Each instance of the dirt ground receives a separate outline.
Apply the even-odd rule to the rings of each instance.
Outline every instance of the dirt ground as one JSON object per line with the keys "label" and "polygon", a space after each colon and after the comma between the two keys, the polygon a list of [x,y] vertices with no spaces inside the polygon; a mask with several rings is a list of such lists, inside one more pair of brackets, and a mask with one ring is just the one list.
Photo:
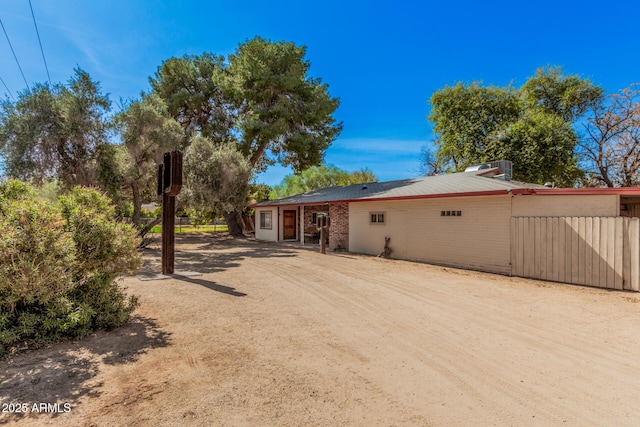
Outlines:
{"label": "dirt ground", "polygon": [[[296,247],[201,235],[178,238],[176,269],[202,272],[200,276],[144,281],[132,276],[122,280],[130,293],[140,296],[141,304],[130,324],[113,332],[99,332],[81,341],[67,342],[0,360],[0,422],[10,425],[139,426],[352,426],[575,425],[640,425],[640,407],[636,401],[640,385],[640,295],[534,281],[343,253],[323,255]],[[146,250],[144,272],[159,272],[159,250]],[[16,413],[16,404],[27,407],[27,413]]]}

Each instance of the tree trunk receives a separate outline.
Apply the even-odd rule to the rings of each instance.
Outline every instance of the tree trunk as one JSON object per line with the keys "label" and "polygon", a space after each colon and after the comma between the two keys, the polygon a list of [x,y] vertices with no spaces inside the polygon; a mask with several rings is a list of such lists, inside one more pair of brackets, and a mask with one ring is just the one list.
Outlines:
{"label": "tree trunk", "polygon": [[243,232],[238,220],[238,212],[223,212],[223,215],[227,224],[228,228],[229,235],[236,237],[243,237]]}
{"label": "tree trunk", "polygon": [[137,183],[134,182],[129,185],[131,185],[133,200],[133,207],[132,222],[137,228],[140,224],[141,216],[141,208],[142,202],[139,188]]}
{"label": "tree trunk", "polygon": [[243,234],[248,233],[248,229],[245,221],[242,215],[238,215],[238,221],[242,229]]}
{"label": "tree trunk", "polygon": [[138,235],[140,237],[144,238],[149,231],[155,226],[161,223],[163,217],[159,217],[150,222],[143,227],[139,228]]}

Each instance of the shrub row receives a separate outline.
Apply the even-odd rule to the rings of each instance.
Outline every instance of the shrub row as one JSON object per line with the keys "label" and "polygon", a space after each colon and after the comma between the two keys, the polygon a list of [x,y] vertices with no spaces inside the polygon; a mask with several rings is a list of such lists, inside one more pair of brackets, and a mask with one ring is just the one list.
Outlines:
{"label": "shrub row", "polygon": [[109,199],[94,189],[76,187],[69,195],[59,197],[57,204],[40,198],[34,188],[20,181],[10,180],[0,183],[0,355],[17,346],[35,346],[65,337],[83,336],[96,329],[117,327],[124,323],[137,305],[136,297],[128,297],[117,283],[118,276],[139,268],[142,261],[137,249],[140,242],[133,227],[115,220],[115,211]]}

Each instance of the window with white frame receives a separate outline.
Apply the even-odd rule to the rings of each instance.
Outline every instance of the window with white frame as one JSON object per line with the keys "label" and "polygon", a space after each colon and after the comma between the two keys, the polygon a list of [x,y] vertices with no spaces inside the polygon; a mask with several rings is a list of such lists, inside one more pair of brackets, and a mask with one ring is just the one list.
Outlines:
{"label": "window with white frame", "polygon": [[260,214],[260,228],[263,229],[272,229],[272,212],[270,211],[261,211]]}
{"label": "window with white frame", "polygon": [[370,224],[376,224],[380,225],[381,224],[385,224],[386,218],[386,213],[384,212],[370,212],[369,215],[369,220]]}

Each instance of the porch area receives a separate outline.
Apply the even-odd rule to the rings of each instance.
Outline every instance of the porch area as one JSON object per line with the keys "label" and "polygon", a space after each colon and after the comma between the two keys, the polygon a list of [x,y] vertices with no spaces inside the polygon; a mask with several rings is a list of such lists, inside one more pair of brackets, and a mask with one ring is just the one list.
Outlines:
{"label": "porch area", "polygon": [[297,242],[302,246],[312,246],[320,244],[320,232],[316,225],[319,218],[327,216],[329,223],[326,243],[329,250],[334,251],[343,250],[348,251],[348,220],[349,210],[348,203],[337,203],[307,204],[278,206],[256,209],[256,239],[280,242]]}

